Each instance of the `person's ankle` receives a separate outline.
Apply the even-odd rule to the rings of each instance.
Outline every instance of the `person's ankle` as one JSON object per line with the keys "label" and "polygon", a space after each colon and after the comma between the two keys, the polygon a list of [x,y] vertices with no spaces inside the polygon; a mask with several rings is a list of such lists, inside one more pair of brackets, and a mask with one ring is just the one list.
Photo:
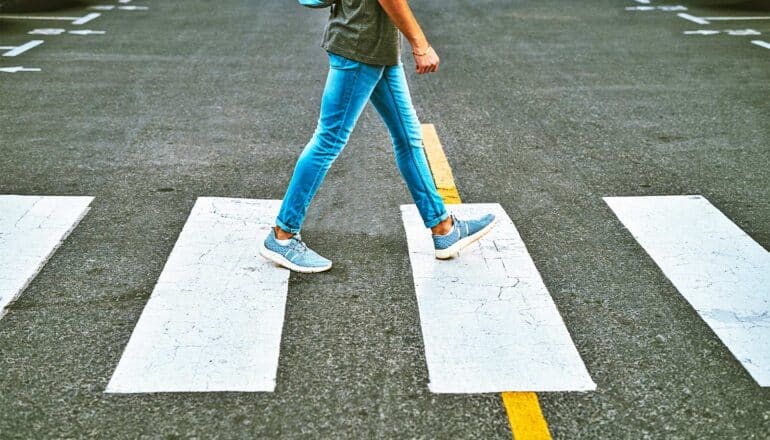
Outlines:
{"label": "person's ankle", "polygon": [[453,226],[453,221],[451,216],[447,217],[447,218],[431,228],[432,234],[437,235],[445,235],[451,231]]}
{"label": "person's ankle", "polygon": [[276,234],[276,239],[281,240],[283,240],[290,239],[294,234],[283,230],[279,227],[278,226],[274,226],[275,236]]}

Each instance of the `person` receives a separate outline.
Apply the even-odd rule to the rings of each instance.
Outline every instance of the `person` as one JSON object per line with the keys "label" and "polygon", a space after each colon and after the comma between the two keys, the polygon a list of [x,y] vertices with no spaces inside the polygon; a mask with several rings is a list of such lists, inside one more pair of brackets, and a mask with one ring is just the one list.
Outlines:
{"label": "person", "polygon": [[371,102],[385,123],[393,144],[397,165],[415,203],[426,228],[431,228],[436,257],[440,259],[450,258],[491,229],[496,219],[492,213],[474,219],[460,220],[447,210],[436,188],[425,155],[420,124],[412,104],[401,57],[401,32],[411,44],[417,74],[437,73],[440,60],[418,24],[406,0],[336,0],[332,6],[321,44],[328,54],[329,69],[321,101],[320,115],[314,134],[299,156],[275,222],[260,248],[261,256],[291,270],[308,273],[325,271],[331,268],[332,262],[316,253],[302,241],[300,231],[308,207],[331,165],[346,144],[355,125],[367,102]]}

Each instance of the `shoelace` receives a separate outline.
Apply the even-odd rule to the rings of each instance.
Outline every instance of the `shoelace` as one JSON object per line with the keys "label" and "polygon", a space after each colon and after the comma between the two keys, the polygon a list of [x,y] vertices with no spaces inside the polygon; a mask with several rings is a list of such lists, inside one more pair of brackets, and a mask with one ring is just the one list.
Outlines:
{"label": "shoelace", "polygon": [[300,252],[305,252],[303,251],[307,250],[307,246],[301,239],[301,237],[299,233],[298,233],[293,236],[292,237],[290,244],[294,249]]}

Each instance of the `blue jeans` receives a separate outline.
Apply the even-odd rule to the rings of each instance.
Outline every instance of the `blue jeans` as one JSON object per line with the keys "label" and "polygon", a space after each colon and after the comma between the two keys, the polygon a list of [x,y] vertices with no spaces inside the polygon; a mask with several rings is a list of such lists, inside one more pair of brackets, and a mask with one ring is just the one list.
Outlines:
{"label": "blue jeans", "polygon": [[402,63],[392,66],[375,65],[359,62],[327,51],[330,66],[321,102],[320,116],[315,132],[300,154],[275,223],[286,232],[299,233],[308,207],[331,165],[345,146],[354,127],[367,102],[370,101],[383,119],[388,129],[394,148],[397,165],[427,228],[431,228],[449,216],[433,180],[424,151],[420,124],[412,104]]}

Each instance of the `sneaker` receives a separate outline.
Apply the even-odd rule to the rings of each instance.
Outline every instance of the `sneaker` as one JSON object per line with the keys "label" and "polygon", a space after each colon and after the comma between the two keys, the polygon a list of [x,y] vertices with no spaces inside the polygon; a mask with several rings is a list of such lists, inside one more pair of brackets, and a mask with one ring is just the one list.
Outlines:
{"label": "sneaker", "polygon": [[259,250],[260,254],[267,259],[274,262],[279,265],[294,271],[304,273],[313,273],[325,271],[330,269],[332,265],[331,261],[321,256],[312,250],[302,241],[299,232],[291,237],[289,244],[285,245],[279,244],[275,235],[275,231],[272,227],[269,234],[265,239],[263,245]]}
{"label": "sneaker", "polygon": [[492,229],[496,221],[495,215],[490,213],[485,215],[478,219],[462,220],[457,219],[452,213],[453,227],[446,235],[440,235],[432,234],[434,245],[436,258],[441,259],[447,259],[456,255],[459,251],[480,238]]}

